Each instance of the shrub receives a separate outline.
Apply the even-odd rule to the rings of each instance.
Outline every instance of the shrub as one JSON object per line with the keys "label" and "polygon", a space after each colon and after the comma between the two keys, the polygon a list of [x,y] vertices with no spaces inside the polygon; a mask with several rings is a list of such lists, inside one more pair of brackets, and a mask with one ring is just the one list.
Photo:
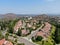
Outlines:
{"label": "shrub", "polygon": [[43,38],[44,37],[38,36],[36,39],[36,41],[41,41]]}

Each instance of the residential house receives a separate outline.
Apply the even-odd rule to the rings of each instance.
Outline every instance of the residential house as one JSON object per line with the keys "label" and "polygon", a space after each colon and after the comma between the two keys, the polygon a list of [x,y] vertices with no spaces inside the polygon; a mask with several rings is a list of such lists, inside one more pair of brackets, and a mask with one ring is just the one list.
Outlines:
{"label": "residential house", "polygon": [[16,33],[20,27],[20,30],[22,26],[22,22],[23,21],[19,20],[14,27],[14,33]]}
{"label": "residential house", "polygon": [[4,39],[0,40],[0,45],[13,45],[11,42]]}
{"label": "residential house", "polygon": [[39,31],[37,32],[36,36],[41,36],[45,39],[50,35],[51,25],[47,22],[45,22],[45,26]]}

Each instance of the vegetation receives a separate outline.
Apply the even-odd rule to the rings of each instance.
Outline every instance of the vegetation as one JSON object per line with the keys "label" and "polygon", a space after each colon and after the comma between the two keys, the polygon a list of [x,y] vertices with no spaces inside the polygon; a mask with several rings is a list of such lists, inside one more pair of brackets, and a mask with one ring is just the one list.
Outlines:
{"label": "vegetation", "polygon": [[[42,41],[43,37],[39,36],[35,38],[36,37],[32,37],[32,41],[38,43],[36,44],[45,45],[55,45],[55,41],[57,44],[60,44],[60,24],[57,23],[54,19],[50,19],[50,23],[52,26],[50,33],[50,34],[47,39],[48,40],[43,40]],[[5,38],[7,40],[10,32],[12,34],[14,30],[13,28],[15,25],[18,20],[19,22],[19,19],[14,19],[16,20],[5,21],[1,21],[0,24],[1,29],[0,30],[3,30],[3,31],[7,29],[8,27],[8,30],[6,34],[5,33],[5,37],[3,36],[1,31],[0,32],[0,39]],[[17,43],[17,39],[17,35],[19,36],[21,36],[21,32],[22,34],[21,30],[25,29],[23,27],[22,29],[18,29],[18,31],[16,36],[12,36],[15,38],[16,38],[16,40],[11,42],[15,43],[13,44]],[[41,21],[39,21],[39,23],[34,24],[36,25],[32,25],[36,27],[36,29],[40,27],[41,25]],[[26,30],[30,30],[30,35],[31,33],[34,29],[31,27],[32,28],[26,27]],[[22,44],[18,43],[17,45],[24,45],[22,42]],[[24,20],[23,18],[22,20]],[[27,25],[26,24],[26,26],[27,26]]]}
{"label": "vegetation", "polygon": [[[40,38],[39,36],[35,41],[34,38],[32,38],[33,42],[34,42],[41,45],[55,45],[55,43],[54,38],[56,37],[54,37],[56,28],[53,24],[50,32],[50,36],[48,36],[47,40],[42,40],[41,36]],[[41,40],[40,41],[40,39],[41,39]],[[36,40],[37,40],[37,41],[36,42]]]}
{"label": "vegetation", "polygon": [[0,39],[4,38],[4,37],[1,32],[0,30]]}
{"label": "vegetation", "polygon": [[56,28],[55,37],[55,41],[58,45],[60,42],[60,28]]}
{"label": "vegetation", "polygon": [[8,32],[11,33],[13,33],[14,29],[11,27],[10,26]]}
{"label": "vegetation", "polygon": [[6,33],[5,35],[5,39],[8,40],[9,33]]}
{"label": "vegetation", "polygon": [[43,38],[44,37],[38,36],[37,35],[36,41],[41,41]]}
{"label": "vegetation", "polygon": [[51,38],[54,39],[55,38],[55,34],[56,28],[53,24],[52,26],[51,31]]}
{"label": "vegetation", "polygon": [[56,28],[53,24],[50,32],[50,34],[52,35],[48,36],[47,40],[43,40],[42,43],[42,45],[55,45],[55,43],[54,38],[56,37],[54,37]]}
{"label": "vegetation", "polygon": [[14,29],[12,28],[14,27],[16,23],[19,19],[14,19],[16,20],[11,21],[8,25],[9,30],[8,31],[9,33],[13,33]]}
{"label": "vegetation", "polygon": [[42,41],[43,37],[39,36],[36,37],[38,38],[32,37],[32,40],[33,42],[37,42]]}
{"label": "vegetation", "polygon": [[[53,27],[52,31],[53,29],[52,33],[51,33],[53,36],[52,37],[57,45],[58,44],[60,43],[60,24],[58,23],[56,22],[58,21],[53,20],[52,19],[50,23],[55,26],[55,30],[54,29]],[[54,33],[53,34],[54,31],[56,32]]]}
{"label": "vegetation", "polygon": [[21,36],[21,31],[19,27],[17,34],[19,36]]}

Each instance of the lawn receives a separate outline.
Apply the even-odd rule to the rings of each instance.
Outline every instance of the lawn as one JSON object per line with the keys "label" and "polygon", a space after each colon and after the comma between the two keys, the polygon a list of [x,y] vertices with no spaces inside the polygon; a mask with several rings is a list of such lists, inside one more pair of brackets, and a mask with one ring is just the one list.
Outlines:
{"label": "lawn", "polygon": [[56,27],[53,25],[52,24],[51,35],[54,35],[55,33]]}
{"label": "lawn", "polygon": [[33,42],[40,45],[42,45],[42,41],[37,41],[39,42]]}
{"label": "lawn", "polygon": [[48,36],[47,40],[35,42],[36,43],[40,45],[53,45],[54,44],[54,40],[51,38],[54,37],[56,27],[53,25],[52,26],[50,34],[52,35]]}

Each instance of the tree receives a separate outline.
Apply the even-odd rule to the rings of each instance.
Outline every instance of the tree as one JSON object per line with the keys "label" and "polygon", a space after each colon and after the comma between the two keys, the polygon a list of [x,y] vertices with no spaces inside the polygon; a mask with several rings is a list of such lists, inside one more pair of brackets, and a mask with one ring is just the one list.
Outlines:
{"label": "tree", "polygon": [[16,44],[17,43],[17,39],[15,39]]}
{"label": "tree", "polygon": [[6,33],[5,35],[5,39],[8,40],[9,33]]}
{"label": "tree", "polygon": [[21,36],[21,32],[22,33],[20,29],[18,29],[17,35],[20,36]]}
{"label": "tree", "polygon": [[58,43],[59,45],[60,41],[60,28],[57,28],[56,31],[55,35],[55,39],[56,43]]}
{"label": "tree", "polygon": [[36,39],[36,41],[41,41],[43,38],[44,37],[38,36]]}
{"label": "tree", "polygon": [[35,38],[33,37],[32,36],[32,41],[35,42],[36,42]]}
{"label": "tree", "polygon": [[13,28],[11,26],[8,31],[9,33],[13,33]]}
{"label": "tree", "polygon": [[4,38],[4,37],[1,32],[0,30],[0,39]]}

